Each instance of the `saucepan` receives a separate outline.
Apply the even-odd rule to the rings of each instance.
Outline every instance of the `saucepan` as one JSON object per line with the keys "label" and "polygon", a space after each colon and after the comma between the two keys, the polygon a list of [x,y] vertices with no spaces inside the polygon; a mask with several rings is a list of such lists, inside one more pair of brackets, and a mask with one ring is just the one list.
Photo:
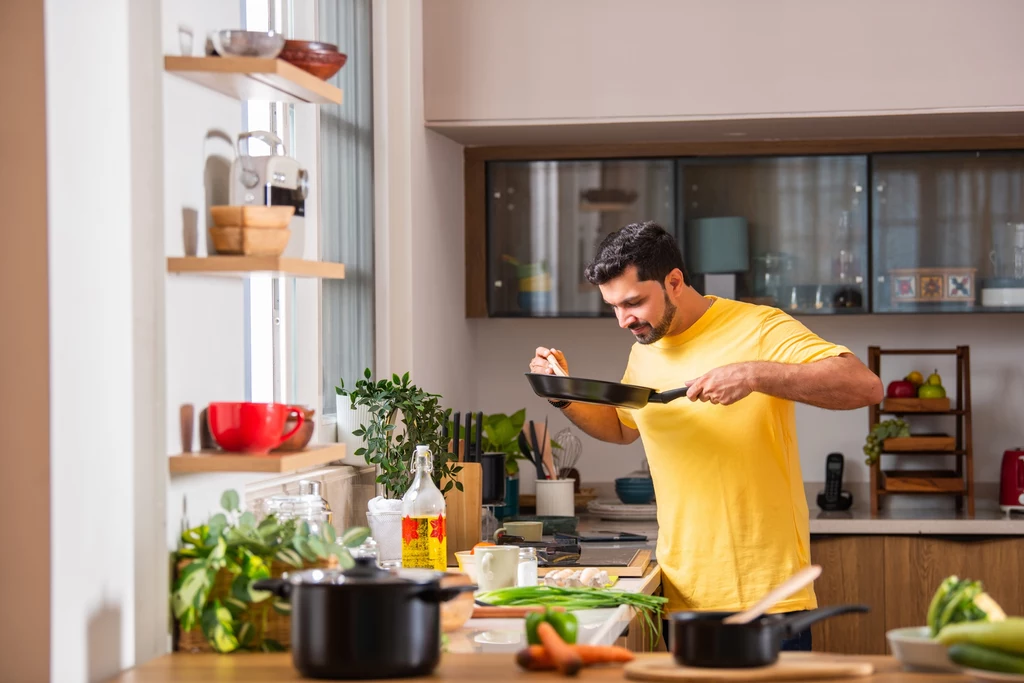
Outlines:
{"label": "saucepan", "polygon": [[642,386],[567,376],[563,376],[535,373],[526,373],[527,378],[536,394],[544,398],[639,409],[650,403],[666,403],[685,396],[687,392],[686,387],[661,391]]}

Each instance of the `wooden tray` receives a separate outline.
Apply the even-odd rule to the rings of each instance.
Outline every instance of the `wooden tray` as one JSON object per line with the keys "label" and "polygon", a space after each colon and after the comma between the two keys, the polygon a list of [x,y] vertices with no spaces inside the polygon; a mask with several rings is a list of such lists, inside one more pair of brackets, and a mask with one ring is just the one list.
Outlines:
{"label": "wooden tray", "polygon": [[874,673],[873,664],[855,658],[815,653],[781,652],[777,663],[768,667],[740,669],[721,669],[686,667],[678,665],[670,655],[638,659],[626,665],[624,672],[626,679],[653,681],[774,681],[821,680],[850,677],[863,677]]}
{"label": "wooden tray", "polygon": [[626,566],[598,566],[589,564],[569,563],[563,565],[543,567],[538,567],[538,576],[542,577],[551,572],[566,569],[579,569],[590,567],[605,571],[611,576],[616,576],[620,578],[638,578],[643,577],[649,567],[652,554],[650,550],[638,549]]}
{"label": "wooden tray", "polygon": [[[574,495],[574,507],[578,510],[586,509],[587,504],[597,498],[596,489],[590,488],[582,489]],[[521,508],[536,508],[536,495],[524,493],[519,495],[519,504]]]}
{"label": "wooden tray", "polygon": [[966,491],[963,477],[950,470],[905,470],[903,471],[883,471],[882,484],[885,493],[950,493],[961,494]]}
{"label": "wooden tray", "polygon": [[950,397],[944,397],[942,398],[885,398],[883,404],[883,410],[896,412],[900,411],[905,412],[940,412],[949,411],[951,407]]}
{"label": "wooden tray", "polygon": [[908,437],[889,438],[884,440],[882,450],[886,452],[950,452],[955,450],[955,437],[942,434],[921,434]]}

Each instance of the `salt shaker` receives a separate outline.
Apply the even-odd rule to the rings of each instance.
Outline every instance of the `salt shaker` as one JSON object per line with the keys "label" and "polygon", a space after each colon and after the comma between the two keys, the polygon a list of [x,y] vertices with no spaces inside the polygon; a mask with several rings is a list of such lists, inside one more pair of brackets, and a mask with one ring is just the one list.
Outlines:
{"label": "salt shaker", "polygon": [[521,587],[526,586],[536,586],[538,581],[538,562],[536,553],[534,547],[521,547],[519,553],[519,559],[517,573],[517,586]]}

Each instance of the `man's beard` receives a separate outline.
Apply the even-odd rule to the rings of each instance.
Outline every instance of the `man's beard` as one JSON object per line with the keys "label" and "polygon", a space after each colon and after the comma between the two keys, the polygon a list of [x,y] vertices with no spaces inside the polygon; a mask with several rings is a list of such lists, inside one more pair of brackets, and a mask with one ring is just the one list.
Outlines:
{"label": "man's beard", "polygon": [[[636,323],[629,326],[629,330],[634,331],[634,338],[641,344],[651,344],[663,338],[668,332],[671,327],[677,308],[669,299],[667,293],[665,295],[665,312],[662,318],[655,326],[645,321]],[[638,334],[635,331],[640,328],[647,328],[644,332]]]}

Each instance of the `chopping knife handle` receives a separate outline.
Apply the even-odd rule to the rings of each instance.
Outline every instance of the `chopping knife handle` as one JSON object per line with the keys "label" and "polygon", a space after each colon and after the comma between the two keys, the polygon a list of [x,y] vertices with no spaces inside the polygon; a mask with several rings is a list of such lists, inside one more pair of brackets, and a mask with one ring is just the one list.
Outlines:
{"label": "chopping knife handle", "polygon": [[453,432],[452,436],[453,446],[453,454],[454,452],[456,462],[461,461],[460,454],[460,431],[461,413],[456,411],[453,415]]}
{"label": "chopping knife handle", "polygon": [[681,387],[683,388],[669,390],[658,392],[656,391],[652,392],[648,398],[648,402],[653,403],[668,403],[678,398],[686,397],[687,387]]}

